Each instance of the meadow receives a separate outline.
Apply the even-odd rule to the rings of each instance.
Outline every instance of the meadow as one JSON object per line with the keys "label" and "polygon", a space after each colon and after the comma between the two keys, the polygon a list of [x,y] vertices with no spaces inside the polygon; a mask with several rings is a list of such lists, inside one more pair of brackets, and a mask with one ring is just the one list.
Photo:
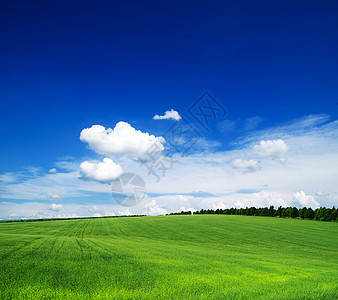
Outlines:
{"label": "meadow", "polygon": [[0,224],[0,299],[7,299],[338,299],[338,224],[333,222],[319,222],[306,220],[248,216],[222,215],[180,215],[176,216],[106,218],[7,223]]}

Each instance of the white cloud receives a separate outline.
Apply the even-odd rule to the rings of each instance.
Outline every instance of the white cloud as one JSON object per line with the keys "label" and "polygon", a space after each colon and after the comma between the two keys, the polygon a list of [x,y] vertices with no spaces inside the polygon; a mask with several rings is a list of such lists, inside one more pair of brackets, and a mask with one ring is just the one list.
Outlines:
{"label": "white cloud", "polygon": [[130,210],[128,208],[124,208],[122,209],[121,209],[117,211],[117,215],[122,216],[126,216],[133,215],[132,211],[131,213]]}
{"label": "white cloud", "polygon": [[152,197],[149,206],[158,206],[170,212],[175,212],[183,210],[188,210],[213,209],[222,208],[222,209],[234,207],[249,207],[254,206],[259,207],[263,207],[272,205],[276,207],[281,206],[286,206],[291,205],[292,199],[285,199],[285,195],[276,192],[266,191],[260,191],[255,193],[242,193],[220,194],[212,196],[194,195],[164,195]]}
{"label": "white cloud", "polygon": [[254,148],[257,154],[262,155],[260,156],[268,157],[272,159],[278,159],[282,161],[286,160],[285,159],[285,155],[289,148],[288,146],[283,140],[279,139],[277,140],[271,140],[263,141],[265,140],[260,141],[259,145],[255,145]]}
{"label": "white cloud", "polygon": [[179,208],[178,212],[185,211],[189,211],[193,213],[198,210],[195,209],[190,207],[191,208],[186,208],[183,206]]}
{"label": "white cloud", "polygon": [[56,194],[64,199],[68,197],[75,198],[77,197],[82,199],[94,193],[110,193],[109,186],[100,183],[95,181],[89,181],[79,180],[80,172],[80,161],[73,161],[68,164],[72,167],[66,171],[68,172],[63,172],[39,174],[32,176],[21,172],[16,175],[20,178],[20,180],[12,183],[4,183],[0,182],[0,198],[5,199],[17,199],[34,201],[35,200],[44,200],[53,199],[50,194]]}
{"label": "white cloud", "polygon": [[57,169],[56,171],[56,168],[53,168],[49,170],[49,173],[56,173]]}
{"label": "white cloud", "polygon": [[[20,204],[8,202],[0,202],[0,219],[40,218],[59,217],[74,217],[79,216],[83,217],[98,216],[112,216],[141,214],[152,215],[162,215],[168,212],[175,212],[183,210],[189,211],[204,209],[211,209],[237,207],[244,207],[248,206],[263,207],[273,205],[276,207],[280,206],[291,206],[296,205],[291,195],[264,190],[256,193],[241,193],[221,194],[212,196],[190,195],[184,195],[176,194],[153,196],[144,201],[139,205],[127,208],[111,204],[98,204],[93,207],[92,204],[78,204],[70,203],[62,205],[62,209],[58,210],[52,210],[49,204],[43,203],[28,202]],[[338,194],[335,199],[338,199]]]}
{"label": "white cloud", "polygon": [[258,161],[251,159],[252,160],[235,159],[231,164],[232,168],[236,169],[243,173],[255,172],[261,168]]}
{"label": "white cloud", "polygon": [[122,170],[121,166],[115,163],[109,158],[105,158],[104,157],[103,162],[96,163],[98,162],[90,162],[86,161],[82,163],[81,163],[80,167],[81,171],[81,174],[83,178],[100,182],[108,182],[113,180],[117,178],[122,174]]}
{"label": "white cloud", "polygon": [[7,173],[0,174],[0,181],[2,181],[4,183],[9,183],[13,182],[17,180],[17,176],[13,173],[9,172],[5,172]]}
{"label": "white cloud", "polygon": [[62,209],[62,205],[61,204],[57,204],[53,203],[49,206],[49,209],[54,211],[58,211]]}
{"label": "white cloud", "polygon": [[294,201],[295,201],[301,204],[301,206],[306,207],[317,208],[320,206],[319,204],[312,195],[306,195],[305,192],[301,191],[294,193],[293,196]]}
{"label": "white cloud", "polygon": [[[22,204],[6,202],[0,202],[0,219],[29,219],[52,218],[67,218],[78,217],[78,215],[72,212],[68,212],[62,213],[60,209],[65,210],[57,204],[53,205],[49,205],[45,203],[30,202],[22,203]],[[74,209],[65,208],[69,211],[71,211]]]}
{"label": "white cloud", "polygon": [[322,129],[327,126],[331,128],[336,125],[337,121],[325,124],[329,120],[330,116],[323,114],[317,115],[309,115],[305,117],[299,119],[295,119],[278,126],[268,128],[261,130],[255,131],[244,136],[240,137],[236,144],[244,144],[250,142],[256,142],[259,136],[260,140],[271,139],[285,139],[291,135],[296,136],[306,135],[309,133],[313,134],[317,131]]}
{"label": "white cloud", "polygon": [[41,193],[41,196],[46,197],[50,199],[58,199],[60,198],[58,194],[53,194],[55,193],[46,192],[48,193]]}
{"label": "white cloud", "polygon": [[156,137],[146,132],[145,133],[139,130],[135,130],[129,123],[121,121],[117,123],[114,129],[104,127],[100,125],[94,125],[90,128],[83,129],[80,135],[80,141],[87,142],[91,149],[100,154],[111,156],[118,154],[141,155],[145,153],[152,145],[157,144],[160,151],[164,150],[163,143],[166,141],[161,137]]}
{"label": "white cloud", "polygon": [[163,116],[157,115],[154,116],[153,119],[156,120],[171,119],[175,119],[174,120],[178,121],[182,118],[181,117],[178,112],[172,109],[169,112],[169,110],[165,112],[165,114]]}
{"label": "white cloud", "polygon": [[151,200],[150,202],[145,205],[143,209],[144,209],[144,213],[147,215],[153,216],[158,215],[164,215],[168,213],[168,211],[163,208],[162,208],[158,205],[157,204],[155,200]]}
{"label": "white cloud", "polygon": [[53,199],[59,199],[60,198],[57,194],[49,193],[48,192],[48,196]]}
{"label": "white cloud", "polygon": [[[291,124],[283,127],[271,128],[265,131],[258,131],[242,144],[237,144],[235,149],[217,152],[213,151],[195,152],[182,158],[178,155],[173,157],[175,161],[172,169],[165,171],[165,175],[157,170],[161,177],[159,183],[149,170],[137,162],[126,157],[119,158],[119,163],[125,171],[131,171],[136,173],[144,179],[150,199],[142,201],[140,205],[130,208],[129,213],[134,214],[154,213],[149,207],[156,206],[169,212],[178,211],[181,207],[198,209],[205,208],[225,208],[240,204],[244,206],[295,205],[301,204],[295,201],[293,194],[297,191],[305,191],[310,195],[314,195],[317,205],[330,207],[338,205],[338,191],[337,187],[338,169],[338,121],[322,125],[310,121],[302,120],[301,124]],[[30,217],[61,216],[71,215],[90,216],[97,213],[103,215],[118,215],[123,212],[123,207],[111,204],[104,207],[96,202],[110,198],[110,186],[93,181],[87,181],[79,180],[80,170],[80,162],[68,159],[56,164],[57,173],[34,174],[14,173],[20,180],[6,183],[0,181],[1,196],[0,209],[0,215],[7,218],[11,215]],[[253,149],[253,145],[259,145],[260,141],[278,140],[282,139],[290,148],[287,153],[287,160],[283,165],[272,159],[262,159]],[[34,204],[34,208],[28,204],[4,204],[4,200],[15,199],[30,201],[43,200],[47,201],[51,199],[45,195],[50,192],[57,193],[63,200],[62,212],[55,213],[48,209],[49,203]],[[261,167],[260,172],[249,172],[244,175],[233,168],[231,163],[238,158],[260,161]],[[89,205],[79,205],[71,204],[75,197],[77,201],[85,201]],[[145,207],[151,200],[156,200],[156,204]],[[295,134],[294,128],[298,128]],[[172,196],[174,190],[176,194]]]}

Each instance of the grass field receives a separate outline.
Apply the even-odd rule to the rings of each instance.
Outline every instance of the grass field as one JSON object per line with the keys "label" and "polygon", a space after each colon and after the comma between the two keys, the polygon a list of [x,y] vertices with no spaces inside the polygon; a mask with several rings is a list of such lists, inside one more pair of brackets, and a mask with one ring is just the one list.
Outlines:
{"label": "grass field", "polygon": [[338,270],[338,224],[303,220],[223,215],[196,215],[192,216],[169,216],[50,221],[22,223],[0,223],[0,254],[1,260],[0,299],[218,299],[338,299]]}

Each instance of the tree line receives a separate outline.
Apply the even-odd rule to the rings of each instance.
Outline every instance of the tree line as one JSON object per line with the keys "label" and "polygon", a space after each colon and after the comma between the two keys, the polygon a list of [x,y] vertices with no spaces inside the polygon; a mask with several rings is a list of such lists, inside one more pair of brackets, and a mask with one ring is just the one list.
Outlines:
{"label": "tree line", "polygon": [[167,214],[171,215],[208,214],[214,214],[235,215],[258,216],[280,217],[287,218],[296,218],[313,220],[322,221],[338,221],[338,211],[335,207],[331,208],[322,207],[314,210],[311,208],[304,207],[300,209],[296,207],[285,207],[279,206],[276,210],[273,205],[269,207],[262,207],[258,208],[254,207],[222,209],[202,209],[198,211],[190,212],[192,211],[184,211]]}

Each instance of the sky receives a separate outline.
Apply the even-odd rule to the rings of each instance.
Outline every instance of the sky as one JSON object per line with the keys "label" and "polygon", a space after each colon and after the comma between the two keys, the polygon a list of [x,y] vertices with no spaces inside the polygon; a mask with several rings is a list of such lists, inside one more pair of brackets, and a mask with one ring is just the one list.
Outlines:
{"label": "sky", "polygon": [[[190,209],[282,205],[317,207],[338,205],[338,17],[338,1],[171,1],[167,3],[156,1],[141,2],[135,1],[2,1],[0,12],[0,141],[0,219],[9,219],[143,214],[154,215]],[[112,193],[112,184],[131,172],[143,181],[147,194],[133,206],[122,205]]]}

